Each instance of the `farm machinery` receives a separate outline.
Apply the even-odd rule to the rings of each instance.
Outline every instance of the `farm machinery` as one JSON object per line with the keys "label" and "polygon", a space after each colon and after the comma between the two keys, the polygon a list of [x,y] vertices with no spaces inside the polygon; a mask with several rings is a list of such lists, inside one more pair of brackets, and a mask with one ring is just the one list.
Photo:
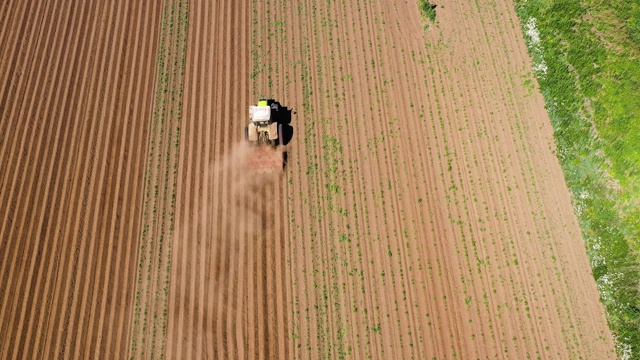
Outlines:
{"label": "farm machinery", "polygon": [[272,99],[262,98],[257,105],[252,105],[248,107],[250,118],[250,123],[245,127],[244,132],[245,141],[250,145],[246,160],[246,165],[255,172],[262,173],[266,172],[271,173],[283,170],[286,163],[285,135],[286,108],[281,108],[280,103]]}
{"label": "farm machinery", "polygon": [[251,122],[245,128],[245,140],[253,144],[275,146],[282,142],[283,133],[283,124],[278,122],[278,113],[280,109],[280,104],[272,99],[263,98],[259,100],[258,105],[252,105],[248,107]]}

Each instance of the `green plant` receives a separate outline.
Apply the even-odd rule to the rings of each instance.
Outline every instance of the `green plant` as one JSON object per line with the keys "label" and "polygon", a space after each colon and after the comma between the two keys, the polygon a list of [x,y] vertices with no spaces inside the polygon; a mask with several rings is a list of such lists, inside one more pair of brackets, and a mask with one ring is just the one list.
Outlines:
{"label": "green plant", "polygon": [[[640,199],[640,189],[637,184],[640,176],[640,154],[638,150],[640,102],[638,84],[640,80],[639,46],[635,24],[630,19],[636,19],[640,10],[629,2],[622,1],[602,2],[573,0],[557,4],[529,1],[519,1],[516,7],[534,64],[533,68],[541,88],[554,129],[558,157],[564,172],[566,181],[573,195],[574,208],[579,220],[601,299],[607,311],[609,323],[621,357],[637,358],[640,353],[640,293],[638,287],[640,276],[637,253],[640,248],[640,213],[637,204]],[[621,22],[629,25],[619,32]]]}
{"label": "green plant", "polygon": [[435,22],[436,16],[435,6],[431,4],[428,0],[418,0],[418,5],[422,18],[426,21]]}

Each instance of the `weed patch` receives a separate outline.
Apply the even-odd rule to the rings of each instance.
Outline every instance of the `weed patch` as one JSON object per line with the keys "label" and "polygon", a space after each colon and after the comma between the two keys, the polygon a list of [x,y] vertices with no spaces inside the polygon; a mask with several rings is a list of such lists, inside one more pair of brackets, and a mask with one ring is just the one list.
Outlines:
{"label": "weed patch", "polygon": [[620,357],[637,359],[640,355],[640,306],[638,258],[640,227],[640,212],[637,205],[640,198],[640,152],[637,147],[640,137],[640,80],[639,45],[637,28],[626,26],[624,31],[612,31],[615,27],[637,17],[639,9],[622,1],[613,1],[608,4],[574,0],[560,3],[546,3],[535,1],[518,1],[516,9],[520,18],[535,72],[553,125],[558,157],[572,195],[574,208],[579,220],[594,275]]}

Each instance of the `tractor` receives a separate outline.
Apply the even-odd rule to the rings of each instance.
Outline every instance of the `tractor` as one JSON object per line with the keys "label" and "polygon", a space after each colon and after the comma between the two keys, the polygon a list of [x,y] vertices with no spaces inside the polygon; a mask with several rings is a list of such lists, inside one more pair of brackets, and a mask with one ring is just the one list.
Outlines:
{"label": "tractor", "polygon": [[250,118],[250,122],[245,128],[245,140],[251,144],[275,146],[282,142],[283,132],[283,124],[278,122],[278,113],[280,109],[280,104],[272,99],[263,98],[259,100],[258,105],[252,105],[248,107]]}

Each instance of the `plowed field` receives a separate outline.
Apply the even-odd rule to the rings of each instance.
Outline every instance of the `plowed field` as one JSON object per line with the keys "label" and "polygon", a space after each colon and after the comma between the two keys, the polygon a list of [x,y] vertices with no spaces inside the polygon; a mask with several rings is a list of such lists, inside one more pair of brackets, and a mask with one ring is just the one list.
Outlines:
{"label": "plowed field", "polygon": [[[535,81],[513,5],[506,1],[444,1],[437,6],[437,23],[425,31],[415,1],[247,0],[142,2],[7,1],[0,5],[0,321],[0,358],[291,358],[510,358],[613,358],[613,345],[560,167],[554,155],[552,129]],[[249,106],[264,95],[280,102],[293,131],[285,146],[270,150],[271,159],[287,158],[286,169],[251,167],[255,149],[241,143]]]}
{"label": "plowed field", "polygon": [[0,193],[0,358],[112,358],[125,355],[129,341],[129,323],[133,300],[134,280],[144,185],[143,178],[151,114],[155,64],[161,8],[156,2],[101,1],[3,1],[0,8]]}

